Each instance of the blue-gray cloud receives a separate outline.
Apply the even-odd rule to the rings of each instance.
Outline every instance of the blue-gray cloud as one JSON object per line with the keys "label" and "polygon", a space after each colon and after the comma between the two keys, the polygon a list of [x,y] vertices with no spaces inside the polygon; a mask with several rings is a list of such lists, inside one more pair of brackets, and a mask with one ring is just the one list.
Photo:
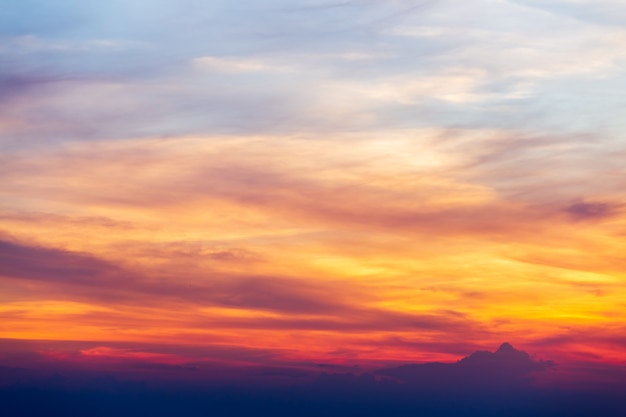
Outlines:
{"label": "blue-gray cloud", "polygon": [[[241,134],[260,132],[280,133],[383,130],[429,126],[443,128],[523,129],[538,132],[599,131],[617,134],[625,125],[613,110],[624,100],[613,93],[624,81],[618,76],[624,56],[616,44],[621,28],[575,21],[558,13],[550,14],[504,1],[496,7],[471,7],[439,1],[406,1],[288,2],[280,0],[239,3],[187,1],[127,2],[29,1],[10,1],[5,9],[0,47],[3,63],[3,86],[13,94],[3,97],[2,120],[23,120],[23,127],[0,133],[3,143],[57,141],[222,132]],[[202,57],[251,62],[261,70],[217,72],[193,66]],[[79,97],[90,97],[87,107]],[[584,54],[590,58],[583,61],[576,58]]]}

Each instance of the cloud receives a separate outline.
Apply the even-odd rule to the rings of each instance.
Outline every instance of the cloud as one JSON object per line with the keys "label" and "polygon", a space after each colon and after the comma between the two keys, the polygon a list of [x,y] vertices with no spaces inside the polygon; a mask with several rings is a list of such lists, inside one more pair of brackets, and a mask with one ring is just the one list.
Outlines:
{"label": "cloud", "polygon": [[[15,124],[5,139],[13,145],[73,141],[165,135],[207,134],[216,132],[243,133],[367,131],[397,126],[420,127],[426,126],[515,127],[533,130],[594,130],[598,120],[617,124],[616,113],[605,110],[619,105],[601,105],[609,100],[624,55],[617,40],[624,36],[618,28],[597,27],[508,2],[471,7],[446,2],[370,1],[288,4],[282,1],[246,3],[245,7],[220,1],[207,4],[193,0],[178,4],[162,0],[151,6],[141,2],[131,8],[120,2],[79,4],[69,0],[56,8],[35,0],[27,7],[12,4],[8,15],[28,16],[32,19],[8,19],[6,28],[25,24],[5,40],[9,78],[57,79],[42,89],[19,90],[18,107],[3,108],[2,118]],[[560,106],[561,94],[570,94],[569,106]],[[586,90],[587,101],[575,98]],[[82,98],[98,95],[97,103]],[[369,59],[344,59],[364,55]],[[205,39],[222,39],[218,42],[201,41]]]}
{"label": "cloud", "polygon": [[[550,170],[535,164],[560,149],[570,150],[566,137],[552,143],[552,137],[513,138],[504,132],[448,132],[437,130],[410,130],[392,135],[349,135],[333,137],[281,137],[280,148],[274,148],[276,137],[230,137],[170,138],[75,144],[40,152],[5,155],[1,171],[4,186],[6,224],[23,242],[38,241],[42,246],[12,243],[4,269],[23,280],[13,280],[12,292],[33,301],[40,297],[123,308],[130,319],[102,312],[83,314],[80,322],[99,334],[131,323],[155,337],[162,330],[144,313],[127,311],[132,304],[145,308],[161,307],[160,318],[169,308],[180,312],[178,323],[165,316],[168,329],[210,329],[225,335],[227,330],[310,333],[324,331],[338,335],[421,332],[430,340],[433,333],[455,337],[489,327],[503,316],[511,332],[541,319],[554,324],[566,313],[578,318],[583,304],[585,317],[607,320],[594,305],[601,296],[613,303],[621,293],[615,277],[621,265],[608,222],[577,222],[563,209],[575,201],[554,191]],[[554,310],[548,295],[560,290],[576,301]],[[528,300],[535,300],[533,317],[517,321],[519,311]],[[29,207],[42,207],[34,217],[20,208],[27,202]],[[584,202],[620,201],[617,197],[594,197]],[[444,314],[452,302],[463,318]],[[542,179],[541,184],[524,183],[530,173]],[[403,350],[409,347],[380,346],[381,351]],[[108,221],[133,227],[107,227]]]}
{"label": "cloud", "polygon": [[[392,141],[399,151],[384,151],[383,138],[343,138],[338,142],[331,140],[286,138],[279,154],[270,151],[273,138],[256,138],[233,140],[227,138],[133,141],[110,148],[104,144],[96,158],[90,153],[95,145],[50,156],[46,160],[28,159],[18,162],[7,161],[6,176],[11,179],[19,172],[47,172],[50,179],[46,184],[31,183],[30,187],[14,190],[27,198],[44,199],[53,191],[49,198],[62,199],[67,203],[88,202],[106,206],[164,209],[168,207],[188,207],[210,203],[252,213],[262,218],[280,212],[285,221],[295,223],[310,222],[311,227],[322,227],[327,224],[382,230],[403,230],[420,233],[485,233],[511,232],[510,227],[518,223],[517,219],[541,218],[545,214],[531,207],[500,200],[489,188],[462,180],[463,169],[459,170],[457,181],[452,175],[456,173],[455,156],[436,151],[424,151],[420,145],[410,143],[410,134],[422,135],[424,144],[432,141],[433,132],[417,130],[386,138],[385,143]],[[81,178],[69,179],[73,174],[66,169],[68,159],[84,168]],[[129,166],[141,167],[130,182],[114,178],[128,173]],[[107,164],[117,165],[117,174],[111,174]],[[113,188],[108,184],[113,181],[125,185]],[[28,177],[27,173],[15,183]]]}
{"label": "cloud", "polygon": [[622,2],[611,0],[594,1],[578,0],[559,0],[548,4],[534,0],[513,0],[517,3],[547,11],[555,14],[569,17],[583,21],[605,26],[612,25],[624,27],[624,19],[626,15]]}
{"label": "cloud", "polygon": [[326,297],[327,291],[322,287],[302,281],[273,277],[227,276],[216,276],[203,282],[192,276],[188,280],[152,279],[87,254],[20,244],[2,240],[0,244],[0,274],[7,278],[32,280],[40,282],[44,288],[51,288],[57,291],[73,291],[75,296],[95,301],[105,301],[110,297],[123,303],[149,296],[157,298],[146,302],[155,303],[158,298],[171,299],[179,299],[199,305],[217,305],[242,308],[299,313],[319,313],[332,314],[344,310],[344,306]]}
{"label": "cloud", "polygon": [[392,377],[411,385],[424,389],[458,389],[462,387],[472,390],[479,389],[502,389],[527,384],[530,380],[530,375],[534,372],[546,370],[554,365],[551,361],[534,360],[525,352],[517,350],[507,343],[503,343],[496,352],[478,351],[453,364],[435,363],[416,365],[404,365],[399,367],[380,370],[375,374]]}
{"label": "cloud", "polygon": [[253,72],[269,70],[280,70],[280,67],[277,68],[263,62],[250,59],[238,59],[213,57],[210,56],[206,57],[201,57],[193,59],[193,64],[202,70],[208,70],[230,72]]}
{"label": "cloud", "polygon": [[51,81],[48,79],[31,76],[14,74],[16,75],[11,75],[0,77],[0,91],[3,102],[8,103],[11,98],[13,97],[22,95],[32,89]]}
{"label": "cloud", "polygon": [[312,313],[322,314],[316,317],[269,317],[247,318],[226,318],[207,321],[207,325],[229,328],[254,329],[262,328],[270,330],[293,331],[330,331],[346,333],[383,332],[414,331],[433,334],[448,334],[463,333],[471,329],[476,332],[480,331],[480,326],[471,320],[453,313],[437,312],[421,313],[402,313],[373,308],[362,308],[354,307],[341,312],[317,310]]}
{"label": "cloud", "polygon": [[[97,328],[127,326],[150,329],[157,328],[160,320],[163,327],[210,328],[216,330],[238,329],[280,331],[385,332],[418,330],[435,333],[451,333],[464,332],[471,328],[477,329],[477,324],[455,312],[404,313],[366,305],[377,299],[360,286],[343,282],[318,283],[295,277],[255,276],[232,273],[202,271],[173,279],[168,272],[155,276],[146,275],[85,254],[2,241],[0,245],[0,273],[7,282],[21,282],[20,297],[68,300],[57,305],[40,303],[40,314],[32,313],[28,304],[7,305],[4,310],[7,318],[14,322],[26,320],[32,323],[61,321],[70,317],[78,324]],[[162,318],[145,316],[138,308],[160,306]],[[177,317],[168,319],[165,306],[181,309]],[[70,300],[92,304],[67,304]],[[239,310],[241,315],[229,316],[228,310],[231,314]],[[115,308],[122,308],[124,312],[115,312]],[[346,288],[350,288],[351,295],[346,295]],[[38,285],[34,286],[27,281],[35,281]],[[203,314],[199,308],[209,309]]]}
{"label": "cloud", "polygon": [[11,278],[25,279],[49,282],[56,282],[66,284],[75,284],[92,286],[101,284],[107,279],[120,273],[120,269],[109,263],[85,254],[75,253],[62,250],[23,245],[7,241],[0,241],[0,275]]}
{"label": "cloud", "polygon": [[[576,389],[563,385],[543,387],[522,376],[552,373],[553,363],[536,360],[504,343],[496,352],[479,351],[455,363],[428,363],[383,369],[374,373],[368,373],[357,367],[319,366],[312,364],[282,364],[254,366],[234,362],[223,366],[197,358],[196,362],[185,364],[158,363],[168,353],[149,353],[158,351],[167,352],[170,347],[144,345],[108,347],[95,344],[75,344],[76,353],[73,357],[60,359],[60,355],[40,355],[39,359],[22,368],[0,366],[0,393],[5,409],[18,410],[24,415],[39,415],[38,401],[21,404],[16,398],[63,399],[46,403],[46,413],[66,413],[72,410],[99,416],[95,406],[106,400],[106,413],[114,409],[119,416],[136,415],[138,409],[162,416],[181,411],[190,416],[204,415],[207,410],[220,415],[244,416],[254,412],[270,415],[346,415],[356,411],[360,416],[395,415],[465,416],[506,415],[521,417],[526,415],[551,416],[557,410],[576,416],[588,416],[600,409],[604,415],[618,415],[625,408],[621,396],[623,383]],[[53,347],[55,343],[18,341],[22,352],[43,343]],[[599,375],[609,370],[605,367],[593,370]],[[202,356],[201,347],[192,351]],[[207,353],[214,348],[208,345]]]}
{"label": "cloud", "polygon": [[592,202],[580,201],[572,204],[565,208],[565,211],[577,220],[586,220],[601,219],[610,217],[616,214],[617,208],[618,210],[622,206],[603,202]]}

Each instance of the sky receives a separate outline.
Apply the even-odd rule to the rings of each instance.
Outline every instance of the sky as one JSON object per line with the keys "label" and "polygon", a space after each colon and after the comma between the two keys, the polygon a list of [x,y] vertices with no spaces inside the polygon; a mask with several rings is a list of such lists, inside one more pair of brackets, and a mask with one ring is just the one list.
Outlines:
{"label": "sky", "polygon": [[[0,363],[9,385],[15,381],[11,370],[106,369],[141,379],[138,363],[158,379],[160,366],[221,369],[218,379],[237,380],[260,368],[308,374],[325,368],[349,375],[394,376],[396,367],[437,362],[453,364],[478,352],[493,352],[505,341],[532,356],[536,384],[594,385],[626,383],[626,117],[626,6],[618,0],[338,0],[210,0],[110,0],[5,0],[0,15]],[[443,371],[445,381],[461,378],[453,371]]]}

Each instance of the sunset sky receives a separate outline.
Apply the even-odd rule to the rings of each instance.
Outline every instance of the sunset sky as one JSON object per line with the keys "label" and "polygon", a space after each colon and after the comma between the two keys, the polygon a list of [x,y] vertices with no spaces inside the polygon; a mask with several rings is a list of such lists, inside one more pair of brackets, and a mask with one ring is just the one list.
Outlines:
{"label": "sunset sky", "polygon": [[0,11],[0,366],[86,366],[135,362],[181,366],[270,367],[309,369],[322,365],[369,370],[409,363],[454,362],[478,350],[494,351],[503,341],[557,365],[562,378],[611,379],[606,369],[626,371],[626,5],[620,0],[350,0],[337,2],[321,0],[132,0],[7,0]]}

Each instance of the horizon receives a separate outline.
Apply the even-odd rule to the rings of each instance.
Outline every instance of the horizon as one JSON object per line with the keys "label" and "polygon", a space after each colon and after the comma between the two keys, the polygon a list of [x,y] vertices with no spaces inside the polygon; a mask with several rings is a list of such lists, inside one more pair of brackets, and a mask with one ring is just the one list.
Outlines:
{"label": "horizon", "polygon": [[184,414],[190,416],[224,415],[233,416],[259,415],[338,416],[353,415],[361,417],[413,413],[432,416],[497,416],[506,413],[511,416],[551,416],[561,413],[580,417],[598,414],[618,417],[626,408],[623,393],[626,386],[626,369],[608,381],[587,380],[585,384],[573,384],[567,374],[559,374],[558,365],[514,348],[510,343],[504,342],[494,351],[478,350],[454,362],[433,362],[396,364],[376,369],[366,369],[316,364],[300,366],[227,365],[200,363],[182,365],[170,365],[143,357],[106,357],[101,360],[81,361],[68,357],[41,358],[23,367],[6,367],[0,364],[0,399],[6,412],[13,417],[47,415],[133,416],[138,415],[167,416]]}

